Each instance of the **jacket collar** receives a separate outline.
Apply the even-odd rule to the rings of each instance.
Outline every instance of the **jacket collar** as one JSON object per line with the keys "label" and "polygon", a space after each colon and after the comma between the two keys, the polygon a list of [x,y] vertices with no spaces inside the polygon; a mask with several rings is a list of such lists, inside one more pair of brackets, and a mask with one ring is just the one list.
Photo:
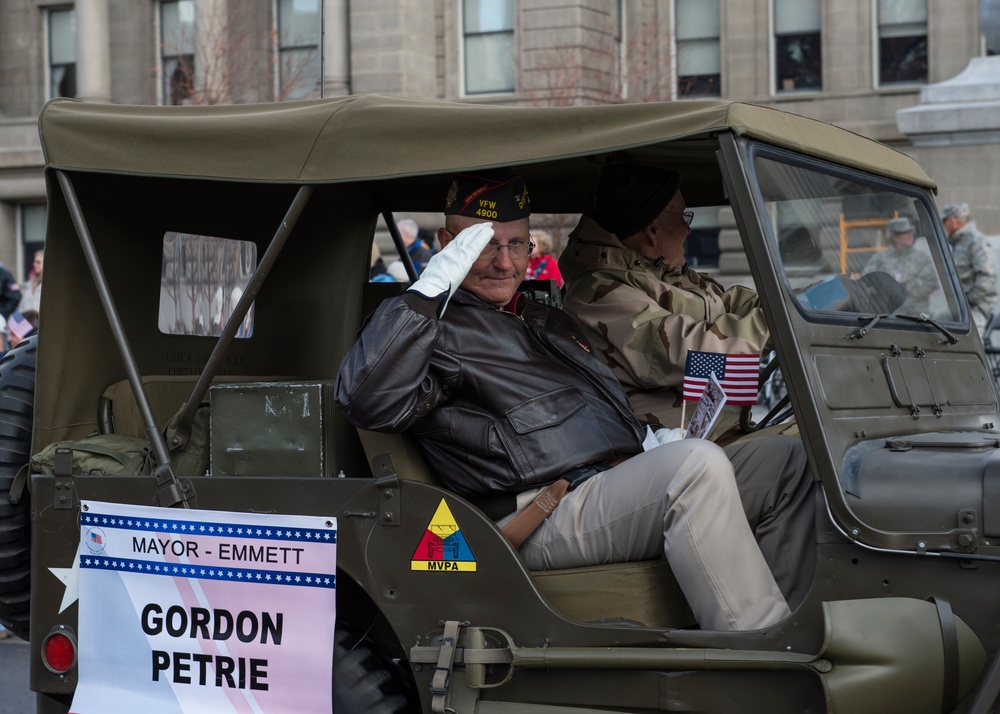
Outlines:
{"label": "jacket collar", "polygon": [[560,268],[567,280],[594,269],[607,269],[628,271],[641,270],[655,273],[661,280],[683,275],[687,270],[687,264],[679,265],[658,264],[657,260],[624,246],[617,237],[601,228],[595,221],[587,216],[583,216],[575,229],[571,232],[569,241],[559,261]]}

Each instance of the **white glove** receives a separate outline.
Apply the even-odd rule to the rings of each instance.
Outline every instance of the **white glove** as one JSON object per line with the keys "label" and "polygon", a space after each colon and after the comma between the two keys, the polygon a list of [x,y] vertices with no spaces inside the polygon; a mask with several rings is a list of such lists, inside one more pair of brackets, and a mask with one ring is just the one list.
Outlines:
{"label": "white glove", "polygon": [[686,434],[686,430],[681,428],[661,428],[654,431],[647,425],[646,432],[646,436],[643,443],[643,450],[647,451],[658,446],[675,441],[683,439]]}
{"label": "white glove", "polygon": [[435,298],[446,292],[448,294],[438,316],[442,315],[451,296],[464,280],[472,266],[494,235],[491,222],[475,224],[461,231],[440,251],[431,257],[419,278],[408,290],[417,292],[429,298]]}
{"label": "white glove", "polygon": [[653,433],[656,439],[660,445],[683,439],[686,434],[686,430],[681,428],[662,428]]}

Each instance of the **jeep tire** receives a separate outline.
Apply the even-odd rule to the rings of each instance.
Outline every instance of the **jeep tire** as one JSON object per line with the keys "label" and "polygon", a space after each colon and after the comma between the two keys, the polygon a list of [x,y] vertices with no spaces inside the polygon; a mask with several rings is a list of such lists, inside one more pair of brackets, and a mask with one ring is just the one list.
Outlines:
{"label": "jeep tire", "polygon": [[338,714],[396,714],[412,710],[402,687],[399,674],[394,674],[392,669],[398,666],[384,660],[363,639],[359,640],[346,630],[338,629],[336,633],[333,669],[333,710]]}
{"label": "jeep tire", "polygon": [[[37,348],[37,336],[31,336],[6,353],[0,361],[0,621],[17,636],[27,640],[29,628],[30,588],[30,510],[28,490],[25,483],[18,503],[10,503],[10,493],[19,472],[26,469],[30,458],[33,418]],[[22,478],[28,477],[26,472],[21,474]]]}

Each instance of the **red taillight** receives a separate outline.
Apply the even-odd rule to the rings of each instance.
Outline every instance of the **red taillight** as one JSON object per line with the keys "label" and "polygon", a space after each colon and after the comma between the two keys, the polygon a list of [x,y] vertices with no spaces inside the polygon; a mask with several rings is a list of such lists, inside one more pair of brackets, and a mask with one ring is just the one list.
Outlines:
{"label": "red taillight", "polygon": [[63,674],[75,665],[77,654],[77,646],[76,639],[69,631],[57,630],[48,635],[42,643],[42,656],[45,666],[51,671],[57,674]]}

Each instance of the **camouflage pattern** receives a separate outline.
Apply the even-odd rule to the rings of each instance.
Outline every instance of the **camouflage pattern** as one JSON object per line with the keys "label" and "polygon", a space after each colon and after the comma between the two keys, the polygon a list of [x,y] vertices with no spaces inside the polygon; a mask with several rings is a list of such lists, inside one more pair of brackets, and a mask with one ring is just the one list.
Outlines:
{"label": "camouflage pattern", "polygon": [[[656,265],[652,259],[624,247],[619,239],[583,216],[558,261],[567,285],[563,306],[583,327],[594,354],[610,366],[623,385],[640,420],[677,428],[681,422],[683,372],[688,350],[733,353],[761,352],[770,337],[757,294],[741,285],[725,290],[718,282],[689,268],[675,265]],[[733,424],[739,409],[727,407],[726,424]],[[693,410],[693,403],[687,407],[687,419]],[[720,434],[721,423],[712,434]]]}
{"label": "camouflage pattern", "polygon": [[978,231],[975,221],[970,221],[948,237],[960,281],[977,323],[986,321],[993,314],[997,297],[995,260],[993,250],[982,233]]}
{"label": "camouflage pattern", "polygon": [[871,256],[864,267],[862,274],[877,272],[884,272],[894,277],[906,293],[907,299],[899,310],[900,313],[914,315],[930,312],[929,297],[940,286],[931,255],[916,248],[899,248],[890,247]]}

